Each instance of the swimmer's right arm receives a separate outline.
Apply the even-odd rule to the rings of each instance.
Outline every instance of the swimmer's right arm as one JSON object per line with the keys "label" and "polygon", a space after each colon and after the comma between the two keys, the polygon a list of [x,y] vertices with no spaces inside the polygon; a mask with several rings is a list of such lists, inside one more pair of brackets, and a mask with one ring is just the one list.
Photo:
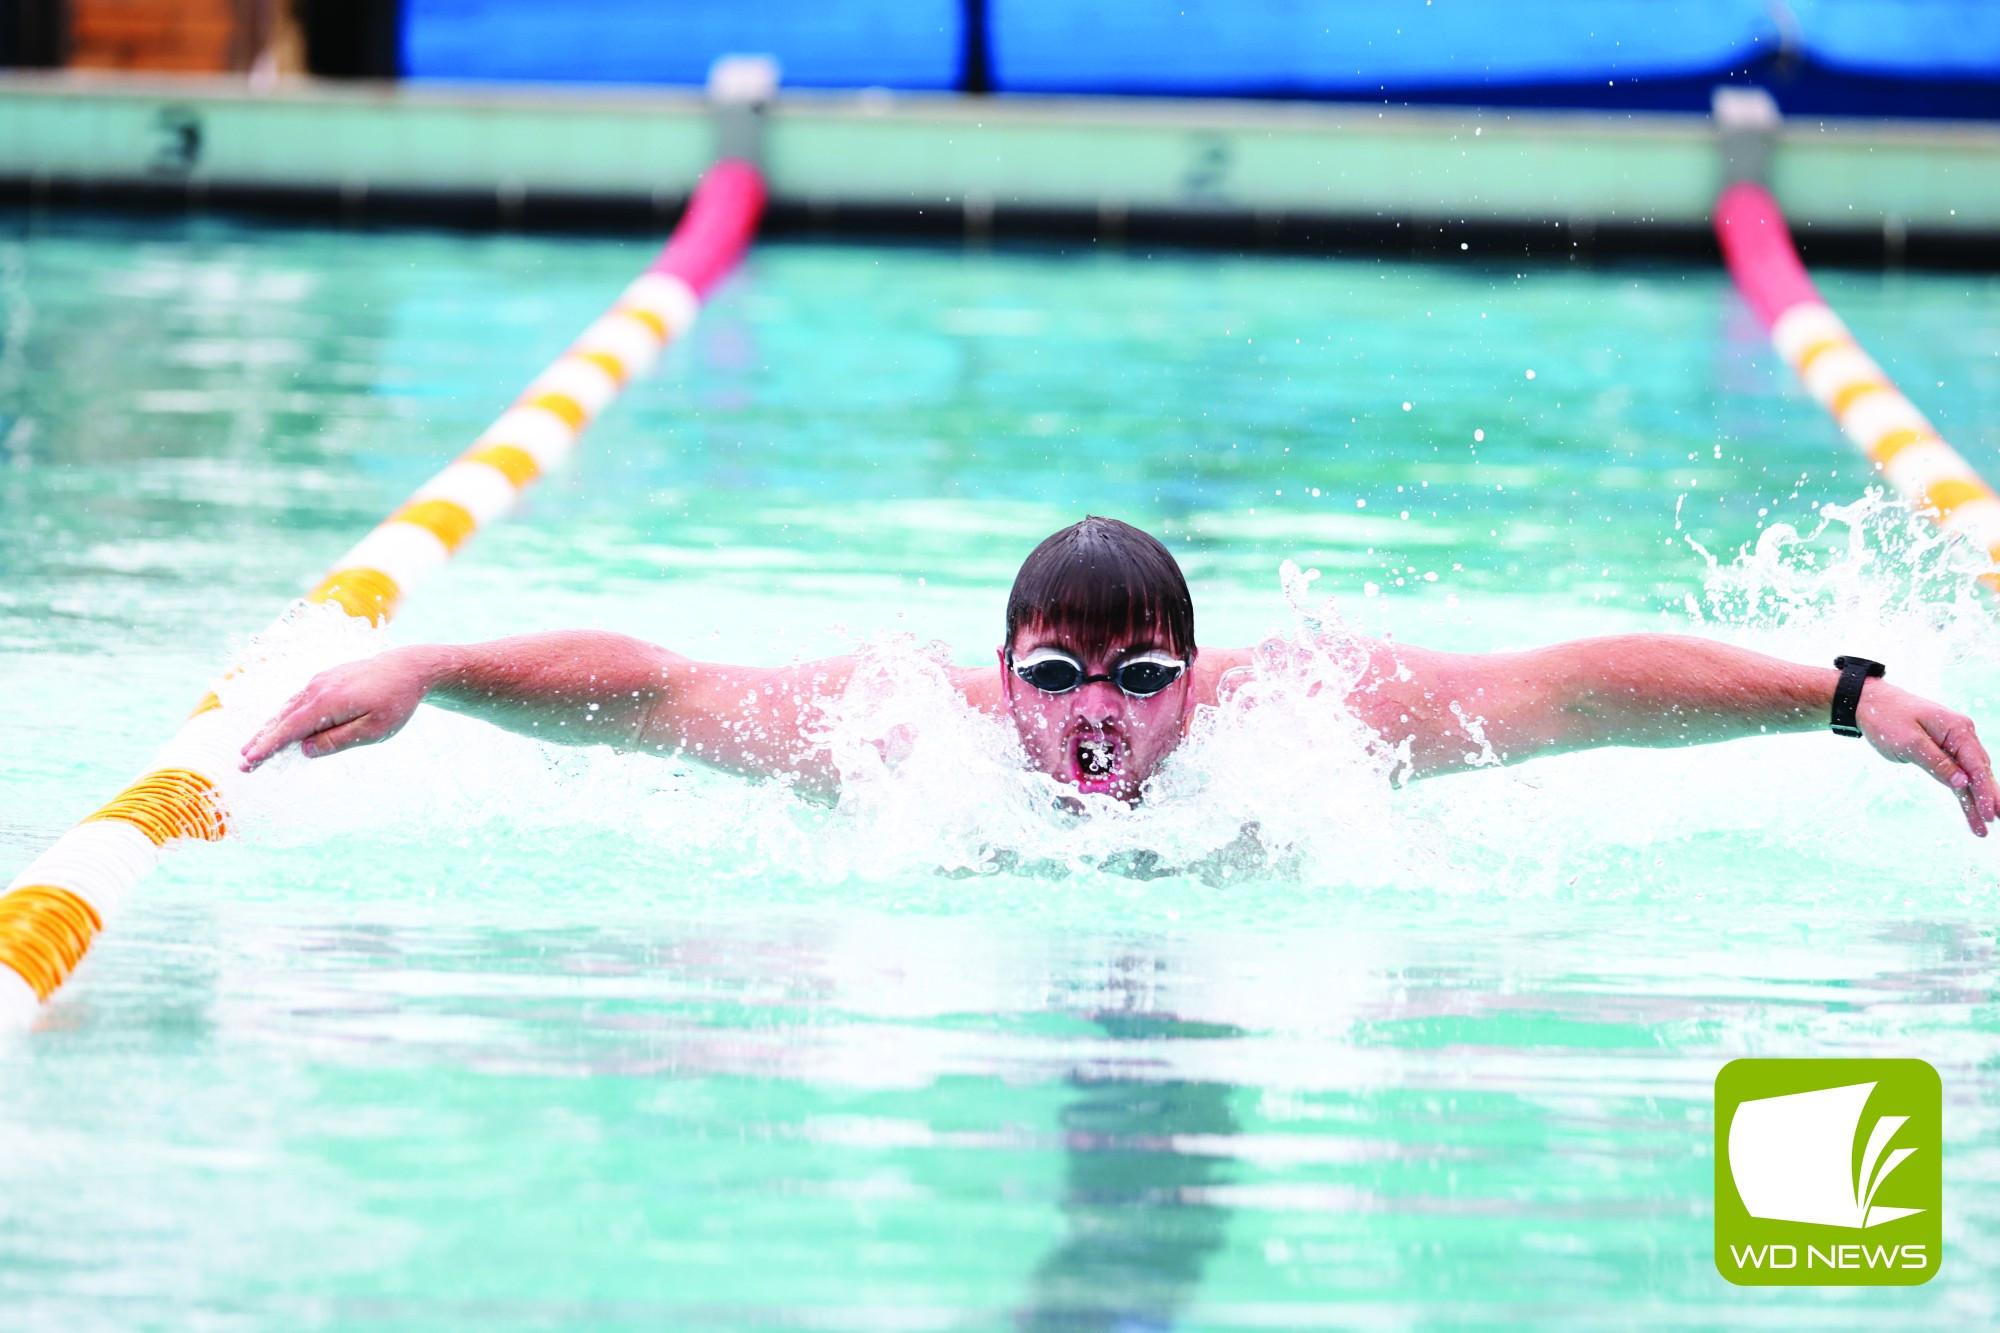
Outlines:
{"label": "swimmer's right arm", "polygon": [[410,646],[330,669],[317,676],[242,749],[242,767],[248,772],[293,742],[312,758],[395,736],[425,700],[533,737],[568,744],[599,744],[681,755],[741,774],[790,778],[809,788],[830,790],[837,780],[829,758],[812,740],[820,700],[842,692],[853,665],[846,658],[767,669],[701,662],[628,636],[591,631],[558,631],[461,646]]}

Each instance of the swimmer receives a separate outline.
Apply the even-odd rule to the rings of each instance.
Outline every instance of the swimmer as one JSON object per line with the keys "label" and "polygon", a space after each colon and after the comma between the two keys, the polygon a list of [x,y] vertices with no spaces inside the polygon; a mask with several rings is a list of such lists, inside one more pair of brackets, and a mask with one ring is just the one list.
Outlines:
{"label": "swimmer", "polygon": [[[852,657],[767,668],[701,662],[627,636],[588,630],[531,634],[477,645],[401,647],[320,673],[242,748],[246,772],[295,742],[307,757],[319,757],[393,737],[425,700],[537,738],[688,757],[737,774],[788,779],[809,793],[831,794],[840,782],[828,751],[814,741],[823,700],[840,696],[855,668]],[[1198,709],[1217,706],[1227,673],[1250,665],[1251,649],[1196,648],[1191,595],[1173,555],[1156,538],[1118,520],[1090,517],[1043,540],[1026,559],[1013,584],[995,664],[950,672],[969,707],[1012,720],[1030,766],[1077,790],[1136,803],[1146,782],[1187,734]],[[1465,720],[1473,718],[1502,762],[1599,746],[1674,746],[1829,726],[1842,674],[1692,637],[1637,634],[1577,641],[1516,653],[1454,654],[1366,640],[1367,666],[1349,701],[1359,719],[1394,747],[1406,740],[1415,777],[1472,767]],[[1878,678],[1863,679],[1851,721],[1884,758],[1918,765],[1953,793],[1973,834],[1983,837],[2000,815],[2000,791],[1971,719]]]}

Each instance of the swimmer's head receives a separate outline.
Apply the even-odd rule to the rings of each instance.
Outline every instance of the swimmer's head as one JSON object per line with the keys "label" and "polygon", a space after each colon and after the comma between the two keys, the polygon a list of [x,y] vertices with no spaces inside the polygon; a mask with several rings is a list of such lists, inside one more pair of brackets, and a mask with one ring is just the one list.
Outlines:
{"label": "swimmer's head", "polygon": [[1028,755],[1039,769],[1080,789],[1129,800],[1181,740],[1191,700],[1189,672],[1195,657],[1192,601],[1184,576],[1168,549],[1151,535],[1117,520],[1092,516],[1048,537],[1028,556],[1017,576],[1007,604],[1006,641],[1000,649],[1004,697]]}
{"label": "swimmer's head", "polygon": [[1146,634],[1187,659],[1195,652],[1192,600],[1185,578],[1170,551],[1152,535],[1116,519],[1090,516],[1046,538],[1029,554],[1017,574],[1007,603],[1006,630],[1010,645],[1023,630],[1040,629],[1065,633],[1081,646],[1100,647],[1114,634]]}

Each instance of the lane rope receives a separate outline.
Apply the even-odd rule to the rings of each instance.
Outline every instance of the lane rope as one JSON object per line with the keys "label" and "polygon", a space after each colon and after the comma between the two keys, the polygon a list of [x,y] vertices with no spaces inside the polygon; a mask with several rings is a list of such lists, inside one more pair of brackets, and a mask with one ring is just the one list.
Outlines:
{"label": "lane rope", "polygon": [[1801,262],[1779,204],[1764,187],[1748,181],[1731,184],[1718,198],[1713,221],[1733,281],[1769,332],[1772,342],[1803,383],[1874,467],[1902,496],[1944,530],[1965,536],[1997,567],[1980,577],[1985,586],[2000,592],[2000,497],[1861,348],[1845,324],[1823,299]]}
{"label": "lane rope", "polygon": [[[379,624],[391,618],[409,591],[450,558],[480,528],[509,511],[527,486],[566,462],[587,425],[693,323],[702,299],[743,255],[755,231],[767,193],[755,166],[732,158],[706,172],[659,257],[463,453],[424,484],[330,568],[305,597]],[[222,839],[228,833],[219,780],[235,768],[240,728],[212,692],[204,697],[145,773],[31,861],[0,895],[0,1030],[28,1026],[43,1003],[75,970],[93,941],[174,841]]]}

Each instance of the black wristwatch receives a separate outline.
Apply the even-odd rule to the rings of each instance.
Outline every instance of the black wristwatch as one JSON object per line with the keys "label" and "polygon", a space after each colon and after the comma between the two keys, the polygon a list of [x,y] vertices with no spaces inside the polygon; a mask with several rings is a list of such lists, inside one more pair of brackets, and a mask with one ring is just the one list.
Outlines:
{"label": "black wristwatch", "polygon": [[1866,679],[1884,677],[1887,670],[1882,663],[1859,657],[1841,656],[1835,659],[1834,665],[1841,673],[1833,698],[1831,714],[1831,728],[1836,734],[1859,738],[1863,733],[1856,720],[1862,689]]}

